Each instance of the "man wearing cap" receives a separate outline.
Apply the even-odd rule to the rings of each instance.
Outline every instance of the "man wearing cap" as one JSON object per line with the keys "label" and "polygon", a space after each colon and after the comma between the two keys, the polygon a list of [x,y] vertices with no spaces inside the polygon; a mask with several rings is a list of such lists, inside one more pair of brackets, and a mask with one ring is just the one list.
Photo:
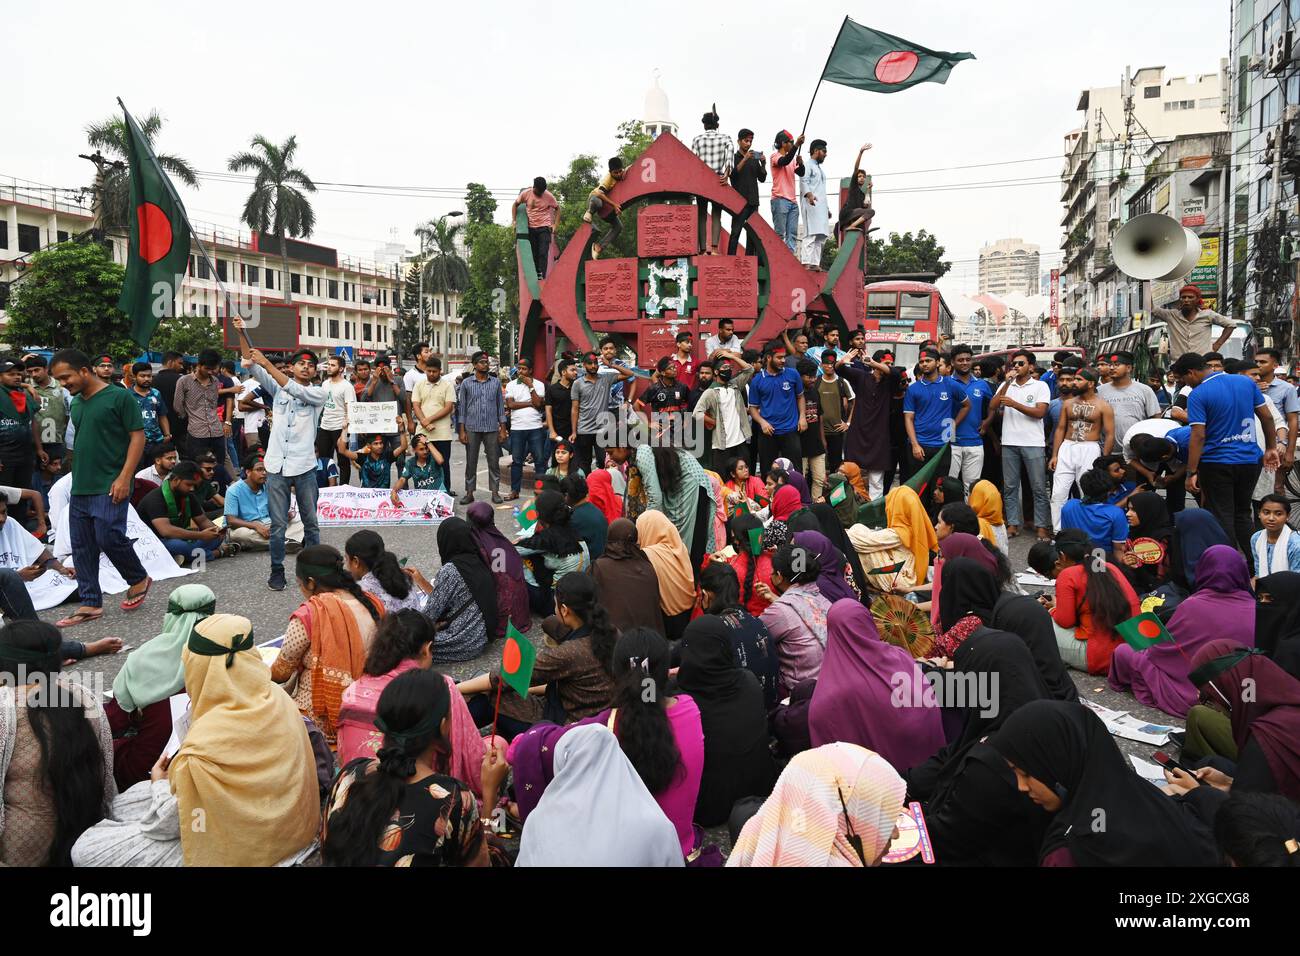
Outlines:
{"label": "man wearing cap", "polygon": [[[720,116],[716,113],[716,105],[703,115],[701,121],[705,131],[695,136],[691,144],[692,152],[716,173],[721,183],[725,183],[732,164],[735,147],[730,136],[719,129]],[[721,228],[721,206],[711,202],[712,207],[709,254],[718,254]],[[701,219],[706,215],[705,204],[701,204],[700,211]]]}
{"label": "man wearing cap", "polygon": [[827,154],[827,142],[818,138],[810,144],[810,162],[800,177],[801,198],[800,202],[805,224],[805,243],[803,265],[820,272],[822,252],[829,230],[830,220],[826,195],[826,177],[822,165]]}
{"label": "man wearing cap", "polygon": [[[1234,328],[1233,321],[1218,313],[1203,307],[1202,294],[1197,286],[1189,284],[1180,289],[1178,305],[1174,310],[1155,306],[1151,311],[1154,318],[1165,323],[1168,331],[1171,355],[1182,356],[1188,353],[1202,354],[1212,351],[1218,351],[1230,337]],[[1215,321],[1224,329],[1218,340],[1211,345],[1211,329]]]}
{"label": "man wearing cap", "polygon": [[1143,419],[1161,416],[1161,408],[1153,390],[1146,384],[1135,381],[1132,377],[1134,358],[1131,352],[1115,351],[1106,354],[1104,358],[1110,369],[1110,382],[1098,386],[1096,394],[1110,406],[1114,417],[1113,445],[1120,445],[1131,427]]}
{"label": "man wearing cap", "polygon": [[1210,511],[1230,538],[1249,556],[1253,514],[1252,494],[1261,470],[1261,457],[1253,423],[1258,418],[1264,439],[1263,467],[1277,468],[1280,463],[1273,420],[1268,413],[1266,398],[1248,377],[1210,371],[1201,355],[1189,352],[1179,357],[1171,368],[1194,388],[1187,402],[1188,423],[1191,429],[1187,462],[1187,490],[1200,495],[1203,507]]}
{"label": "man wearing cap", "polygon": [[[526,208],[529,242],[538,278],[545,278],[550,254],[550,248],[555,230],[558,225],[559,209],[556,197],[548,190],[546,178],[539,176],[534,179],[532,188],[523,190],[511,207],[511,223],[515,221],[519,206],[523,204]],[[415,387],[408,383],[408,392]]]}
{"label": "man wearing cap", "polygon": [[805,167],[798,150],[804,140],[802,132],[796,140],[788,131],[782,130],[775,136],[775,152],[771,155],[769,164],[772,174],[771,210],[774,229],[793,254],[797,252],[797,236],[799,211],[796,196],[795,175],[802,177],[805,173]]}
{"label": "man wearing cap", "polygon": [[775,340],[766,347],[763,358],[763,371],[752,379],[749,388],[749,414],[759,429],[757,440],[760,458],[764,472],[771,468],[778,457],[789,458],[795,471],[802,471],[802,449],[800,434],[807,428],[802,378],[795,369],[786,368],[786,351]]}
{"label": "man wearing cap", "polygon": [[270,546],[271,572],[267,587],[278,592],[285,589],[284,559],[290,519],[290,492],[294,495],[303,526],[303,545],[319,544],[315,443],[320,420],[327,398],[325,388],[313,384],[317,368],[317,355],[309,349],[299,349],[291,355],[290,376],[286,374],[250,344],[242,318],[235,317],[233,323],[239,334],[242,360],[272,399],[271,431],[264,462],[267,473],[268,508],[271,526]]}

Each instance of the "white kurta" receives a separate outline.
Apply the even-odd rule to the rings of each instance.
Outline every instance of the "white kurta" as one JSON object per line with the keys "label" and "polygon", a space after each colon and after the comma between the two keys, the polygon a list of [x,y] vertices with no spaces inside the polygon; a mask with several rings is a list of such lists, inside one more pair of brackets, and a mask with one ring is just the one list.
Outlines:
{"label": "white kurta", "polygon": [[[800,206],[805,224],[806,235],[829,235],[830,219],[826,195],[826,177],[821,164],[811,159],[805,163],[805,173],[800,179]],[[815,204],[809,204],[807,197],[810,192],[816,199]]]}

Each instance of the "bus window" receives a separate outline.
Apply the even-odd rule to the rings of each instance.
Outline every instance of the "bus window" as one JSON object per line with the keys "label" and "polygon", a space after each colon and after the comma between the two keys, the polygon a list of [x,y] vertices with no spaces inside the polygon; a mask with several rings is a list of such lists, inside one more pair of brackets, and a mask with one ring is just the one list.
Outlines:
{"label": "bus window", "polygon": [[919,360],[920,354],[920,343],[898,343],[892,346],[895,357],[895,366],[907,369],[910,375],[913,368]]}
{"label": "bus window", "polygon": [[891,320],[895,318],[897,313],[898,294],[894,292],[873,292],[868,294],[866,310],[867,319],[874,321]]}
{"label": "bus window", "polygon": [[899,319],[908,320],[917,325],[924,325],[930,322],[930,316],[931,294],[903,293],[901,305],[899,312]]}

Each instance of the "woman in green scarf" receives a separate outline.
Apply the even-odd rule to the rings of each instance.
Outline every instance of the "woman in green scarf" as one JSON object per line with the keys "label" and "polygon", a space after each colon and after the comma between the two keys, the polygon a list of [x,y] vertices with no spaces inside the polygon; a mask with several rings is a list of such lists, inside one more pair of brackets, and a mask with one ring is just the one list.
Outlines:
{"label": "woman in green scarf", "polygon": [[683,448],[664,447],[648,442],[637,447],[635,460],[645,488],[647,510],[660,510],[672,521],[690,555],[693,571],[697,577],[705,555],[715,551],[713,516],[719,504],[711,482],[696,459]]}
{"label": "woman in green scarf", "polygon": [[124,791],[133,784],[149,778],[150,770],[165,747],[172,731],[170,698],[185,690],[182,651],[198,623],[215,613],[216,596],[206,585],[186,584],[175,589],[170,595],[161,633],[146,642],[127,657],[113,684],[113,698],[104,705],[114,739],[114,774],[120,791]]}

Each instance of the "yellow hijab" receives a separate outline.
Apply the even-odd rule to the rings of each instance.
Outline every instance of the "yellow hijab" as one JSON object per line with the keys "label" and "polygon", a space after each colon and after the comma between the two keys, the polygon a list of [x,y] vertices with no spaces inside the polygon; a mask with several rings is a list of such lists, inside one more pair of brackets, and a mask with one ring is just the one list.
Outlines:
{"label": "yellow hijab", "polygon": [[656,510],[647,510],[636,519],[638,544],[654,567],[659,583],[661,609],[668,615],[678,614],[693,607],[695,602],[695,589],[690,557],[677,529],[665,514]]}
{"label": "yellow hijab", "polygon": [[987,480],[980,480],[971,489],[968,500],[969,504],[981,520],[994,527],[1004,525],[1003,504],[1001,495],[994,484]]}
{"label": "yellow hijab", "polygon": [[185,866],[270,866],[311,845],[320,824],[320,802],[315,761],[305,724],[290,696],[271,681],[270,672],[252,642],[252,624],[246,617],[217,613],[197,625],[182,654],[186,690],[191,699],[192,723],[169,769],[170,786],[179,803],[183,857]]}
{"label": "yellow hijab", "polygon": [[897,532],[905,547],[912,553],[917,584],[924,584],[927,579],[930,553],[938,548],[937,534],[917,494],[913,489],[904,485],[896,487],[888,492],[885,499],[886,525]]}

